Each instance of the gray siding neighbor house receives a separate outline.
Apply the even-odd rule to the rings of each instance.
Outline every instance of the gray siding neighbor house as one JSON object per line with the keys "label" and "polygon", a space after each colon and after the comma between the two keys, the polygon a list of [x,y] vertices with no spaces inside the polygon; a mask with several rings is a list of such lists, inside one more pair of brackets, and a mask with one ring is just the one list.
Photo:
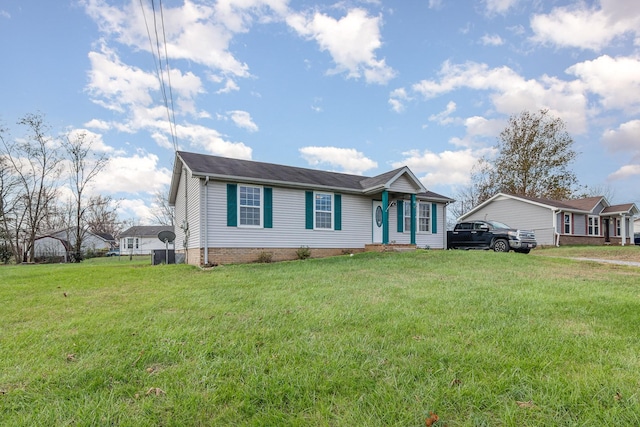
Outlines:
{"label": "gray siding neighbor house", "polygon": [[265,252],[273,261],[295,259],[300,248],[309,248],[312,258],[371,250],[382,250],[391,246],[446,248],[446,205],[454,200],[427,190],[406,166],[372,177],[368,177],[185,152],[180,151],[176,155],[168,202],[175,207],[176,227],[176,252],[184,252],[187,263],[199,265],[250,262],[257,261]]}
{"label": "gray siding neighbor house", "polygon": [[611,244],[624,245],[633,244],[633,229],[634,217],[640,212],[634,203],[612,205],[602,196],[560,201],[502,193],[498,193],[462,216],[458,220],[475,220],[490,219],[503,222],[515,228],[531,230],[535,231],[538,244],[544,246],[557,245],[598,245]]}

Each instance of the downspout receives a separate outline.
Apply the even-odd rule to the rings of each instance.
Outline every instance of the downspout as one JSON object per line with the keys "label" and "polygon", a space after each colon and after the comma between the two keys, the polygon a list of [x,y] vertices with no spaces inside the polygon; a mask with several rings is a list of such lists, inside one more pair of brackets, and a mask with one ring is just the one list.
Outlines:
{"label": "downspout", "polygon": [[552,219],[553,235],[554,243],[556,247],[559,247],[559,241],[560,235],[557,229],[557,219],[559,210],[557,209],[552,209]]}
{"label": "downspout", "polygon": [[205,189],[204,194],[204,227],[203,231],[204,237],[204,264],[205,266],[209,264],[208,257],[208,191],[209,175],[205,179],[204,185]]}

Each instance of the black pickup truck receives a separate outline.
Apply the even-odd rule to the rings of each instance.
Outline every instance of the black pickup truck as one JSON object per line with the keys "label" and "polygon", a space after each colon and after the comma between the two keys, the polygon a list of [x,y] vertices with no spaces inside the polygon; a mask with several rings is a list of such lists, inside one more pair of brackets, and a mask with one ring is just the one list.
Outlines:
{"label": "black pickup truck", "polygon": [[532,231],[512,229],[508,225],[495,221],[467,221],[456,224],[454,230],[447,232],[447,249],[491,249],[497,252],[508,252],[511,250],[518,252],[527,254],[532,249],[536,247],[535,233]]}

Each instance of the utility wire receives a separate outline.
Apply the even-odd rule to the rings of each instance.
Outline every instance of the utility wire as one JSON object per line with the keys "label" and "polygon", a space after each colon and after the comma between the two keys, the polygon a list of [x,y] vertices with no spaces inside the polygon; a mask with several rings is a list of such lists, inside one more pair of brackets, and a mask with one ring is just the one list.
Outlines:
{"label": "utility wire", "polygon": [[[158,32],[154,0],[151,0],[153,15],[155,38],[156,42],[154,47],[151,33],[145,12],[142,0],[140,0],[140,6],[142,11],[149,40],[151,53],[154,59],[154,66],[155,68],[167,114],[167,118],[169,123],[169,129],[172,139],[174,151],[177,151],[177,140],[175,120],[175,115],[171,88],[170,77],[168,79],[168,83],[171,96],[171,107],[169,105],[164,77],[164,71],[162,68],[162,63],[160,47],[160,42]],[[168,57],[166,47],[166,34],[164,39],[165,49],[165,60],[167,68],[167,75],[169,76],[169,72]],[[162,18],[163,27],[162,29],[164,35],[164,21]],[[157,53],[157,62],[156,59],[156,51]],[[173,122],[172,119],[172,111],[173,113]]]}

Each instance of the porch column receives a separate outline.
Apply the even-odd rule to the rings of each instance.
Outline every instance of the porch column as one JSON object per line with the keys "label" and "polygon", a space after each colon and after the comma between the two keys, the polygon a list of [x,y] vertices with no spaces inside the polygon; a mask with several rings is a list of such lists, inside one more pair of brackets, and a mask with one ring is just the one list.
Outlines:
{"label": "porch column", "polygon": [[411,194],[411,232],[410,234],[411,244],[414,245],[416,244],[416,196],[415,194]]}
{"label": "porch column", "polygon": [[383,228],[382,243],[386,245],[389,243],[389,227],[388,214],[389,202],[388,191],[384,190],[382,193],[382,216]]}
{"label": "porch column", "polygon": [[621,239],[621,245],[624,246],[625,246],[626,238],[626,218],[624,214],[621,214]]}

